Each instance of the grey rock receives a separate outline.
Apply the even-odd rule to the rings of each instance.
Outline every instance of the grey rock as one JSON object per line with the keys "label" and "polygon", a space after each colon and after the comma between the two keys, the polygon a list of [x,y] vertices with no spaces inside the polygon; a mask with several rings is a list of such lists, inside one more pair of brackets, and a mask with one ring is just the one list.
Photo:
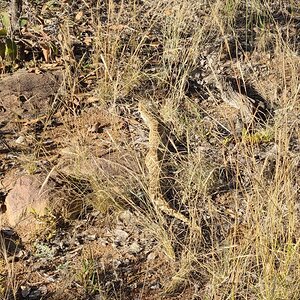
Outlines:
{"label": "grey rock", "polygon": [[29,295],[28,294],[28,299],[29,299],[33,300],[38,299],[40,298],[42,294],[40,290],[38,289],[36,290],[31,291]]}
{"label": "grey rock", "polygon": [[119,220],[126,224],[129,224],[132,220],[134,217],[132,213],[128,210],[124,210],[126,211],[121,212],[119,216]]}
{"label": "grey rock", "polygon": [[115,241],[116,243],[125,242],[129,236],[129,234],[125,231],[120,229],[116,229],[115,231],[114,229]]}
{"label": "grey rock", "polygon": [[21,288],[21,294],[23,298],[25,298],[30,294],[31,288],[27,286],[23,286],[19,287]]}

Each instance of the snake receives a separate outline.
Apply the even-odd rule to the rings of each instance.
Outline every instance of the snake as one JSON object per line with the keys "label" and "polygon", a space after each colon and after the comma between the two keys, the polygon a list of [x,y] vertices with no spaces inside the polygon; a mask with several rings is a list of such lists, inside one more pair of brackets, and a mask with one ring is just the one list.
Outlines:
{"label": "snake", "polygon": [[162,193],[161,185],[161,181],[162,165],[163,162],[160,158],[160,148],[162,144],[162,140],[160,132],[160,123],[156,116],[152,112],[151,110],[145,101],[139,101],[138,110],[144,122],[149,129],[148,144],[148,151],[145,157],[145,164],[148,171],[148,195],[150,200],[156,209],[168,215],[181,221],[186,224],[192,228],[196,227],[191,223],[190,219],[185,216],[181,213],[172,208]]}

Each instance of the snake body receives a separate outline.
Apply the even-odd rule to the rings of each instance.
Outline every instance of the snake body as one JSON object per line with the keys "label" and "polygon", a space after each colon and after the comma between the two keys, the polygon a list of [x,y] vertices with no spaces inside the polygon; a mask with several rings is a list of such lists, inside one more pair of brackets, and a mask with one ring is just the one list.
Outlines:
{"label": "snake body", "polygon": [[138,108],[140,114],[143,120],[147,126],[149,130],[149,142],[148,151],[145,157],[145,163],[148,170],[149,181],[148,184],[148,190],[149,198],[152,203],[157,210],[162,212],[166,214],[183,222],[189,226],[192,227],[190,220],[185,216],[181,213],[172,208],[163,195],[161,191],[161,167],[162,161],[159,159],[160,147],[162,143],[161,135],[159,131],[159,122],[155,116],[151,112],[147,105],[140,100]]}

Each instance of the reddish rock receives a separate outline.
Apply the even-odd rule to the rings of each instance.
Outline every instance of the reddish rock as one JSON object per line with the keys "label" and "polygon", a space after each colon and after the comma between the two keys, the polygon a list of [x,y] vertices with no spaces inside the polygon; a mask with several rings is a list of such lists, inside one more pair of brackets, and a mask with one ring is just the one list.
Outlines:
{"label": "reddish rock", "polygon": [[5,200],[6,210],[6,219],[9,225],[14,227],[15,226],[22,222],[28,223],[32,222],[34,215],[43,216],[46,212],[46,208],[48,207],[49,203],[50,196],[49,192],[52,188],[51,185],[38,175],[24,175],[17,179],[13,188],[9,192]]}

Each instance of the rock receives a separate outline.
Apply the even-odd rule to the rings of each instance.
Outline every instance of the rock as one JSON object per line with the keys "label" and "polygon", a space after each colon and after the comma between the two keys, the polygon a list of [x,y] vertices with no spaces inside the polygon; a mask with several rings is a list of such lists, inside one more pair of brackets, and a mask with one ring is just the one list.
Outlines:
{"label": "rock", "polygon": [[113,262],[113,268],[116,269],[120,267],[118,266],[122,265],[122,262],[120,260],[116,259],[114,260],[113,260],[112,264]]}
{"label": "rock", "polygon": [[[0,77],[0,88],[1,104],[6,108],[11,109],[15,109],[18,107],[24,107],[28,110],[40,109],[45,110],[45,100],[56,94],[58,90],[60,85],[60,81],[62,77],[62,72],[60,71],[49,72],[41,74],[37,74],[31,73],[25,70],[19,70],[12,74],[5,74]],[[10,107],[9,102],[13,96],[17,97],[18,101],[18,105],[15,107]]]}
{"label": "rock", "polygon": [[[131,191],[137,187],[139,183],[135,174],[139,172],[137,160],[131,150],[123,149],[110,153],[96,153],[95,149],[90,153],[95,153],[78,160],[78,154],[76,154],[77,149],[68,148],[61,152],[60,162],[61,160],[63,162],[59,172],[68,176],[73,176],[85,178],[92,178],[93,176],[97,176],[97,186],[99,187],[103,185],[105,188],[98,188],[92,197],[97,197],[91,200],[96,206],[94,208],[104,213],[112,204],[112,198],[117,204],[124,199],[130,196]],[[98,149],[104,148],[99,143]],[[104,135],[103,140],[107,138]],[[73,162],[75,158],[76,163]]]}
{"label": "rock", "polygon": [[3,124],[7,122],[4,128],[9,131],[18,131],[17,122],[9,122],[15,119],[16,115],[22,116],[22,119],[33,119],[48,112],[51,107],[52,100],[58,92],[62,78],[62,72],[60,71],[47,72],[40,74],[31,73],[25,70],[19,70],[11,74],[0,75],[0,106],[3,110],[0,110],[0,123]]}
{"label": "rock", "polygon": [[30,293],[31,289],[30,287],[26,286],[22,286],[20,287],[21,291],[21,294],[23,298],[27,298]]}
{"label": "rock", "polygon": [[153,252],[150,252],[147,257],[147,261],[151,261],[155,259],[157,256],[157,254]]}
{"label": "rock", "polygon": [[20,144],[24,144],[25,141],[25,137],[23,136],[19,136],[15,141],[15,143]]}
{"label": "rock", "polygon": [[115,238],[115,243],[125,242],[129,235],[126,231],[120,229],[116,229],[114,232]]}
{"label": "rock", "polygon": [[15,184],[6,197],[5,201],[6,209],[6,213],[5,213],[8,224],[13,227],[22,222],[28,223],[32,222],[34,215],[41,216],[45,215],[46,209],[49,205],[49,192],[52,188],[47,181],[43,182],[42,178],[38,175],[24,175],[17,179]]}
{"label": "rock", "polygon": [[142,247],[136,242],[134,242],[130,245],[129,250],[132,254],[137,254],[142,251]]}
{"label": "rock", "polygon": [[28,299],[34,300],[39,299],[40,299],[40,298],[42,295],[41,291],[38,289],[36,290],[32,290],[28,296]]}
{"label": "rock", "polygon": [[25,174],[21,174],[19,170],[16,168],[11,168],[11,169],[7,171],[4,177],[0,182],[0,190],[5,194],[7,194],[14,186],[18,178],[24,175]]}
{"label": "rock", "polygon": [[156,283],[151,284],[150,289],[152,290],[156,290],[161,288],[161,284],[158,282],[159,283],[154,282]]}
{"label": "rock", "polygon": [[133,221],[134,216],[129,210],[126,210],[122,211],[119,215],[119,220],[126,224],[128,224]]}
{"label": "rock", "polygon": [[0,216],[0,224],[10,226],[17,230],[23,241],[27,240],[44,226],[46,222],[40,222],[42,217],[46,215],[50,212],[56,215],[61,215],[69,219],[74,219],[78,217],[82,211],[84,204],[82,194],[74,192],[70,181],[66,178],[61,179],[54,171],[51,175],[36,174],[34,175],[25,175],[14,170],[16,172],[8,172],[0,183],[0,189],[7,195],[4,201],[5,208]]}
{"label": "rock", "polygon": [[91,234],[86,236],[86,240],[91,241],[97,240],[95,239],[97,238],[96,234]]}
{"label": "rock", "polygon": [[46,295],[48,291],[47,287],[44,285],[43,285],[39,287],[39,291],[40,291],[42,295]]}

